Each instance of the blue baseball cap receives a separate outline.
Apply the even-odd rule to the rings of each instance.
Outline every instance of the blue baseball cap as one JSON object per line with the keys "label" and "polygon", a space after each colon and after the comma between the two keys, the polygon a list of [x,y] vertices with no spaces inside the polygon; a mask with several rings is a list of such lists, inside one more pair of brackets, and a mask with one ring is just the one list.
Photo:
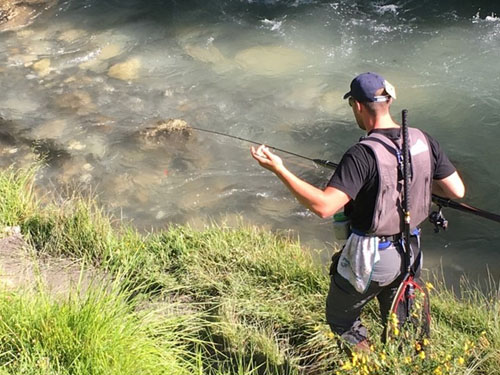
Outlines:
{"label": "blue baseball cap", "polygon": [[[344,95],[344,99],[351,97],[360,102],[383,102],[388,101],[391,97],[396,99],[396,92],[394,86],[391,84],[381,76],[375,73],[368,72],[359,75],[353,79],[350,85],[350,91]],[[376,92],[383,87],[388,95],[375,95]]]}

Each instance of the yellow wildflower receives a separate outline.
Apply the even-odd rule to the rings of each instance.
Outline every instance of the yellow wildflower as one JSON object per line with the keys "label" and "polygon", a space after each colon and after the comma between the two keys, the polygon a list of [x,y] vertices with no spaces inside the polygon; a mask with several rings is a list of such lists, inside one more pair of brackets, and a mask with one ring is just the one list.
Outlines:
{"label": "yellow wildflower", "polygon": [[430,343],[428,339],[426,338],[424,338],[423,341],[423,346],[428,346]]}
{"label": "yellow wildflower", "polygon": [[394,313],[392,312],[389,317],[389,320],[391,324],[391,326],[395,327],[398,326],[399,322],[398,316]]}
{"label": "yellow wildflower", "polygon": [[412,358],[410,356],[406,356],[404,359],[404,363],[406,364],[410,364],[412,362]]}
{"label": "yellow wildflower", "polygon": [[465,359],[463,357],[459,357],[457,361],[458,361],[459,365],[463,365],[465,363]]}
{"label": "yellow wildflower", "polygon": [[354,352],[353,351],[352,358],[352,366],[356,367],[358,363],[358,357],[356,353]]}
{"label": "yellow wildflower", "polygon": [[333,332],[329,332],[328,334],[328,338],[333,339],[335,336]]}
{"label": "yellow wildflower", "polygon": [[420,351],[418,355],[422,360],[426,358],[426,355],[424,351]]}
{"label": "yellow wildflower", "polygon": [[430,291],[434,289],[434,287],[432,283],[430,282],[426,282],[425,287],[426,285],[427,290]]}
{"label": "yellow wildflower", "polygon": [[394,335],[397,336],[398,336],[400,332],[398,328],[394,328]]}
{"label": "yellow wildflower", "polygon": [[420,352],[422,349],[421,344],[418,342],[416,342],[415,345],[415,349]]}
{"label": "yellow wildflower", "polygon": [[436,367],[434,371],[432,372],[436,375],[442,375],[443,373],[441,367],[442,366],[437,366],[439,367]]}
{"label": "yellow wildflower", "polygon": [[352,369],[352,365],[350,361],[348,361],[340,368],[343,370],[350,370]]}

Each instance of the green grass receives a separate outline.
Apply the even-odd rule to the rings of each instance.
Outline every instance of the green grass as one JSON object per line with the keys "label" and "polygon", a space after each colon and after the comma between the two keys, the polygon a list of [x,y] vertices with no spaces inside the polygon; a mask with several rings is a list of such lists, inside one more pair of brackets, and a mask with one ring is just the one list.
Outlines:
{"label": "green grass", "polygon": [[[0,314],[24,322],[18,334],[24,338],[19,342],[0,339],[0,368],[10,373],[37,373],[35,365],[48,360],[52,373],[87,374],[116,371],[121,366],[144,366],[144,370],[132,367],[135,373],[196,374],[333,374],[500,374],[500,337],[498,296],[493,286],[491,294],[486,294],[470,285],[464,286],[462,299],[458,299],[439,282],[431,295],[433,319],[431,341],[424,354],[417,352],[410,337],[384,346],[378,339],[382,329],[378,320],[376,304],[370,304],[362,316],[372,335],[374,350],[367,358],[349,357],[341,351],[324,321],[324,304],[329,282],[326,267],[314,262],[310,254],[295,241],[254,227],[242,226],[236,229],[214,226],[201,232],[182,226],[173,226],[162,232],[143,234],[111,218],[92,199],[75,196],[62,203],[41,203],[33,191],[33,179],[38,167],[27,170],[8,169],[0,174],[0,225],[18,225],[37,252],[62,257],[67,257],[90,263],[115,281],[113,294],[91,292],[81,300],[77,298],[62,303],[50,301],[42,293],[33,297],[22,294],[9,297],[22,302],[6,303],[6,294],[0,299],[11,308]],[[138,350],[136,340],[130,340],[127,332],[138,332],[144,343],[144,351]],[[44,350],[32,350],[34,333],[36,341],[45,342]],[[93,324],[92,311],[110,324]],[[43,329],[43,321],[53,321],[60,329]],[[163,321],[155,311],[159,306],[168,313]],[[59,346],[68,346],[59,357],[52,349]],[[90,336],[94,340],[91,346],[80,338]],[[113,348],[113,360],[102,354]],[[30,305],[32,300],[46,307],[39,309]],[[114,315],[103,314],[104,309],[115,311]],[[104,363],[117,366],[104,370]],[[100,333],[91,331],[103,327]],[[27,370],[21,369],[21,361]]]}
{"label": "green grass", "polygon": [[6,374],[118,374],[122,375],[151,374],[192,374],[196,368],[186,355],[188,346],[197,342],[196,333],[190,327],[196,316],[168,315],[159,310],[143,311],[137,309],[135,304],[126,293],[118,291],[111,286],[107,288],[93,287],[87,291],[83,297],[75,293],[66,300],[54,300],[42,291],[32,294],[27,292],[17,293],[4,290],[0,291],[0,369]]}

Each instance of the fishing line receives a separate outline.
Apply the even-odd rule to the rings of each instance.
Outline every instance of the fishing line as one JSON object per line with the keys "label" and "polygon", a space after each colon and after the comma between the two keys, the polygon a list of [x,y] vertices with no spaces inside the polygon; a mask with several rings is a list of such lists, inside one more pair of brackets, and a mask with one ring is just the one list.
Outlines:
{"label": "fishing line", "polygon": [[[493,221],[500,223],[500,215],[483,210],[467,204],[458,202],[432,194],[432,201],[440,207],[447,207],[478,216]],[[317,164],[332,169],[336,169],[339,164],[328,160],[312,158],[302,155],[269,145],[268,145],[271,149],[306,160],[311,161]],[[258,145],[264,144],[263,143],[237,136],[217,131],[187,125],[186,128],[230,138]]]}
{"label": "fishing line", "polygon": [[[316,159],[285,150],[270,145],[266,145],[276,151],[279,151],[284,153],[290,155],[306,160],[311,161],[317,164],[328,167],[334,169],[339,165],[335,163],[327,160],[320,159]],[[262,142],[258,142],[244,138],[224,133],[212,130],[195,127],[189,125],[188,128],[199,131],[235,139],[257,145],[263,144]]]}

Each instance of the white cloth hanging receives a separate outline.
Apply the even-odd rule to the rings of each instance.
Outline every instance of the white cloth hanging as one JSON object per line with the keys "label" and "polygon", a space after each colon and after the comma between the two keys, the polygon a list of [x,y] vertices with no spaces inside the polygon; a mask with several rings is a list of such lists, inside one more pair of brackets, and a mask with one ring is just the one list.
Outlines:
{"label": "white cloth hanging", "polygon": [[348,239],[342,251],[337,268],[338,273],[343,277],[348,280],[359,293],[364,293],[367,289],[370,283],[374,265],[379,261],[380,257],[378,246],[379,246],[379,238],[376,236],[362,236],[352,233]]}

